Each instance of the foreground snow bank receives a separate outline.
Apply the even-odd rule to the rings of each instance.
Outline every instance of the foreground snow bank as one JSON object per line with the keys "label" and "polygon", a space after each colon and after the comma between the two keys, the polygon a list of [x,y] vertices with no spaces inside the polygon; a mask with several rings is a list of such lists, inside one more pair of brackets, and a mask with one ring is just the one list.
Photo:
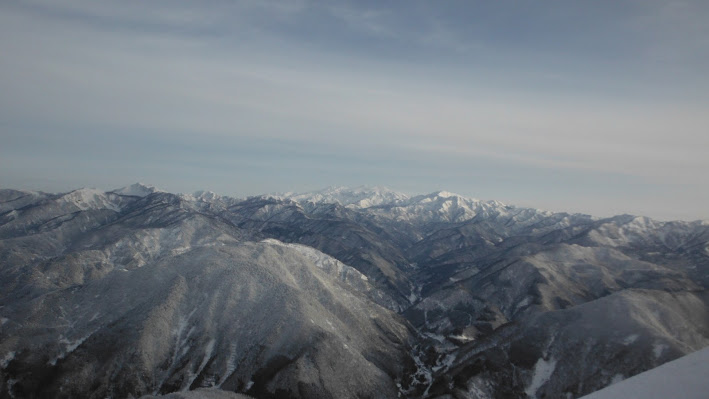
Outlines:
{"label": "foreground snow bank", "polygon": [[709,347],[703,349],[655,368],[613,385],[583,397],[582,399],[603,399],[622,398],[631,399],[635,398],[652,399],[682,398],[687,399],[705,399],[709,390]]}

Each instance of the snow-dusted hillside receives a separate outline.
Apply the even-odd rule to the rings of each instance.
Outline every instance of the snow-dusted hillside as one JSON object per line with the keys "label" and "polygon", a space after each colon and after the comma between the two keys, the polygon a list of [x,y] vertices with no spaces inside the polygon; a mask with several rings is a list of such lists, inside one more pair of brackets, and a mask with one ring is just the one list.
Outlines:
{"label": "snow-dusted hillside", "polygon": [[[361,273],[314,249],[267,240],[244,240],[246,233],[225,220],[197,212],[176,195],[161,193],[131,197],[129,202],[108,208],[103,200],[114,195],[82,190],[18,210],[17,218],[6,220],[2,226],[19,233],[0,241],[0,311],[2,323],[0,327],[0,397],[128,397],[210,387],[251,393],[258,396],[281,391],[292,392],[294,397],[389,397],[397,395],[396,380],[404,378],[410,334],[402,319],[372,301],[383,296]],[[35,221],[36,212],[50,219],[29,231],[12,228],[14,224],[26,225],[25,217]]]}
{"label": "snow-dusted hillside", "polygon": [[[664,222],[628,215],[602,219],[585,215],[550,212],[473,199],[446,192],[409,196],[383,188],[330,188],[318,192],[237,199],[207,191],[174,195],[141,183],[107,192],[86,188],[58,194],[0,189],[0,397],[121,397],[215,388],[262,397],[415,397],[493,398],[578,397],[709,345],[709,224],[705,222]],[[220,395],[214,389],[185,395]]]}

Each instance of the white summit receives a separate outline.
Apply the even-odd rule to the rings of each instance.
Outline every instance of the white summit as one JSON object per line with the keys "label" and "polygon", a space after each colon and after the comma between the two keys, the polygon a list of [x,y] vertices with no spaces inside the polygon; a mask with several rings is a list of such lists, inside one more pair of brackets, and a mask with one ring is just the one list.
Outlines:
{"label": "white summit", "polygon": [[139,182],[134,184],[117,189],[110,191],[113,193],[121,195],[143,197],[152,194],[156,192],[165,192],[151,185],[147,185]]}

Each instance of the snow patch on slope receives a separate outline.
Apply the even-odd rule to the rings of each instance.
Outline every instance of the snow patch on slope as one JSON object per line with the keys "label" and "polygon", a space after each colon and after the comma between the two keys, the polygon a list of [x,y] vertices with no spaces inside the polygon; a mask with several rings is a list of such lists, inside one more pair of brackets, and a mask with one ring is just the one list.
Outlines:
{"label": "snow patch on slope", "polygon": [[525,392],[529,397],[536,398],[537,391],[547,382],[548,382],[556,367],[557,360],[551,358],[547,360],[540,358],[535,365],[534,372],[531,382],[525,390]]}
{"label": "snow patch on slope", "polygon": [[48,363],[53,366],[56,365],[57,361],[62,359],[69,355],[92,335],[93,335],[94,331],[93,331],[88,334],[76,340],[71,341],[66,338],[62,337],[59,341],[59,343],[65,345],[65,350],[56,357]]}
{"label": "snow patch on slope", "polygon": [[12,351],[8,353],[1,359],[0,360],[0,368],[5,369],[9,364],[15,357],[16,351]]}
{"label": "snow patch on slope", "polygon": [[205,352],[202,361],[199,366],[195,373],[188,371],[187,376],[188,376],[187,383],[182,386],[182,391],[187,391],[192,385],[196,379],[202,372],[211,358],[214,348],[216,342],[215,339],[211,339],[207,344],[205,348]]}

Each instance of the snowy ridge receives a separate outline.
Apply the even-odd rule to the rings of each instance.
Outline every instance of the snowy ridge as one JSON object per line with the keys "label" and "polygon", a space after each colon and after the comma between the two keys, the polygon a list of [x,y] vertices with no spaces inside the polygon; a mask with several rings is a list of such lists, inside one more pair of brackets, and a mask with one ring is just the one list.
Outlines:
{"label": "snowy ridge", "polygon": [[629,246],[653,246],[675,250],[690,241],[697,239],[702,240],[701,236],[707,225],[704,221],[686,222],[680,221],[662,222],[640,216],[623,215],[610,218],[594,231],[590,233],[590,237],[600,244],[616,247]]}
{"label": "snowy ridge", "polygon": [[388,295],[382,291],[373,287],[369,282],[369,278],[365,275],[356,269],[343,263],[336,259],[316,249],[308,246],[299,244],[285,243],[275,239],[267,239],[260,241],[266,244],[288,248],[296,251],[328,274],[336,277],[337,279],[356,291],[363,293],[370,297],[374,302],[391,309],[398,308],[396,302]]}
{"label": "snowy ridge", "polygon": [[[484,201],[473,198],[469,198],[447,191],[440,191],[424,195],[410,196],[382,187],[373,187],[361,186],[356,188],[340,187],[331,187],[323,190],[297,194],[291,193],[272,195],[268,197],[284,200],[290,200],[303,204],[309,203],[316,204],[338,204],[353,209],[368,210],[378,215],[400,221],[432,222],[460,222],[472,219],[478,215],[486,215],[505,216],[508,210],[514,208],[497,201]],[[534,210],[543,213],[544,211]]]}
{"label": "snowy ridge", "polygon": [[322,190],[297,194],[289,193],[273,197],[288,199],[301,203],[334,203],[353,208],[367,208],[380,205],[399,203],[403,202],[409,199],[408,195],[391,190],[385,187],[375,187],[361,186],[356,188],[340,187],[330,187]]}
{"label": "snowy ridge", "polygon": [[441,191],[426,195],[422,195],[414,197],[404,204],[391,208],[392,212],[397,220],[408,220],[426,222],[436,221],[455,222],[460,222],[472,219],[477,215],[483,213],[499,212],[500,205],[492,204],[475,199],[468,198],[452,193],[445,191]]}
{"label": "snowy ridge", "polygon": [[61,199],[64,203],[76,206],[79,210],[100,209],[108,209],[116,211],[120,210],[120,205],[105,193],[97,189],[82,188],[63,195]]}
{"label": "snowy ridge", "polygon": [[345,265],[340,261],[313,248],[305,245],[280,242],[282,241],[270,238],[260,241],[263,243],[290,248],[305,256],[307,258],[320,268],[324,270],[329,270],[334,267],[339,274],[346,270],[356,274],[363,280],[367,281],[367,277],[351,267]]}
{"label": "snowy ridge", "polygon": [[10,211],[21,208],[29,204],[31,204],[47,196],[47,194],[39,192],[26,190],[0,189],[0,213]]}

